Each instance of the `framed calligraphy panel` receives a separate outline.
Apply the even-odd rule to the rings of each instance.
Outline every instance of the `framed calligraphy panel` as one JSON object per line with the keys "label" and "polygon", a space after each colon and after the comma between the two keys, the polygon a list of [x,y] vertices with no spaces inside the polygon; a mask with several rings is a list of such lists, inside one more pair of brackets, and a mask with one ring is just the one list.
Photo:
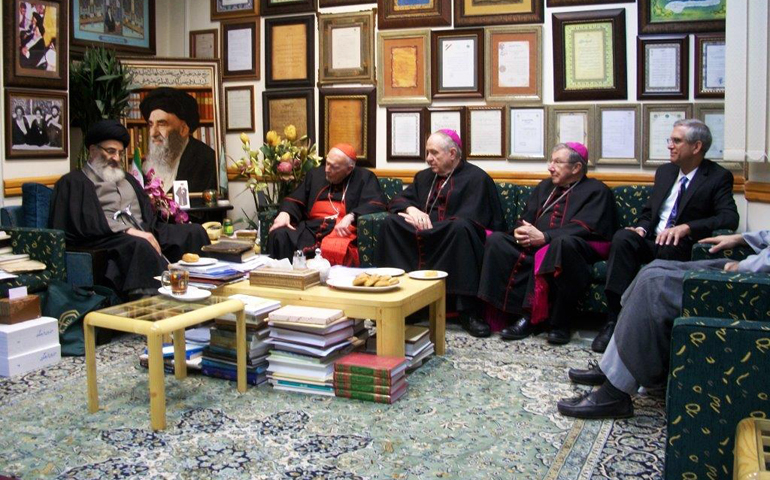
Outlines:
{"label": "framed calligraphy panel", "polygon": [[333,146],[339,143],[347,143],[353,146],[357,153],[357,165],[368,167],[376,167],[376,114],[375,91],[373,86],[363,88],[320,88],[319,104],[321,124],[320,131],[319,152],[326,152]]}
{"label": "framed calligraphy panel", "polygon": [[417,31],[378,32],[377,101],[379,105],[428,105],[431,100],[430,73],[430,30],[415,30]]}
{"label": "framed calligraphy panel", "polygon": [[297,138],[307,135],[313,143],[316,138],[315,111],[315,97],[313,88],[306,89],[276,90],[263,91],[262,100],[263,138],[270,129],[282,133],[287,125],[294,125],[297,131]]}
{"label": "framed calligraphy panel", "polygon": [[265,50],[266,76],[265,80],[267,88],[290,87],[312,87],[315,79],[315,14],[295,17],[265,19]]}

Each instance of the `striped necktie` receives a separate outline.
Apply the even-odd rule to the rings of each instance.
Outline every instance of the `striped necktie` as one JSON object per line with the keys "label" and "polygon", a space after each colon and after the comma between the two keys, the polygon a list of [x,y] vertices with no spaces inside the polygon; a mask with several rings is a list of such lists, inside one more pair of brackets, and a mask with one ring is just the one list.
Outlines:
{"label": "striped necktie", "polygon": [[687,188],[688,178],[685,176],[680,179],[681,186],[678,193],[672,210],[670,214],[666,224],[666,228],[672,228],[676,223],[677,217],[680,204],[685,194],[686,188]]}

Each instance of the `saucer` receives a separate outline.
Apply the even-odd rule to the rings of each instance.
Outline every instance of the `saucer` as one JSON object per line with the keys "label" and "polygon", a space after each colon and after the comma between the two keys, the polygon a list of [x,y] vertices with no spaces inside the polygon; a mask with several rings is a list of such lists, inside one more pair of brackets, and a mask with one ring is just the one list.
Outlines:
{"label": "saucer", "polygon": [[190,301],[202,300],[207,298],[211,295],[211,291],[206,290],[197,288],[196,287],[188,286],[187,292],[183,295],[173,294],[169,288],[163,287],[159,288],[158,292],[163,295],[176,300],[189,302]]}

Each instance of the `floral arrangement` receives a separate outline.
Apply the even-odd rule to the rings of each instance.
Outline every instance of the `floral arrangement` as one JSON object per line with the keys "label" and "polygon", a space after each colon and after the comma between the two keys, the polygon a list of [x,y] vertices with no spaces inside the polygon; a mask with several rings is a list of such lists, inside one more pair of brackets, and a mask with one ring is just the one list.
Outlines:
{"label": "floral arrangement", "polygon": [[144,190],[149,196],[153,211],[160,214],[161,219],[167,222],[172,218],[176,224],[189,223],[189,218],[186,212],[180,208],[178,204],[173,199],[168,197],[165,193],[162,180],[155,175],[154,169],[150,169],[147,173],[145,179]]}

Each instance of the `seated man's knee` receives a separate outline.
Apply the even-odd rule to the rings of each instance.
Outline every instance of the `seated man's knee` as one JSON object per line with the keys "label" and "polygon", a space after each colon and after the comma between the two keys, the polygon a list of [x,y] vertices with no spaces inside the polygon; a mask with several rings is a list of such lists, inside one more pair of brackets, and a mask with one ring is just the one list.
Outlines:
{"label": "seated man's knee", "polygon": [[569,235],[565,235],[552,239],[549,246],[553,249],[569,250],[571,251],[576,250],[580,243],[580,238]]}

